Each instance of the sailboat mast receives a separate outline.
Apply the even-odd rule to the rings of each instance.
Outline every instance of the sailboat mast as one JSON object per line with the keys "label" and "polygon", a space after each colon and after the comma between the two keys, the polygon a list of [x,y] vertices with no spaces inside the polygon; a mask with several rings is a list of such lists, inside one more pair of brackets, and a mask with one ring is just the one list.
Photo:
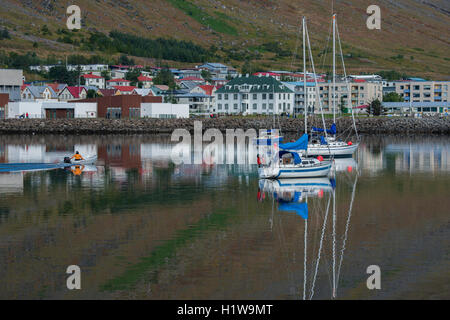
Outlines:
{"label": "sailboat mast", "polygon": [[333,123],[336,123],[336,111],[335,100],[335,96],[336,68],[336,14],[334,14],[333,17],[333,79],[332,98],[333,118]]}
{"label": "sailboat mast", "polygon": [[305,134],[307,134],[307,94],[306,89],[307,91],[306,78],[306,37],[305,35],[306,31],[305,27],[306,19],[307,18],[303,17],[303,63],[304,67],[303,71],[304,75],[304,86],[303,90],[304,94],[304,112],[305,120],[304,118],[305,126]]}

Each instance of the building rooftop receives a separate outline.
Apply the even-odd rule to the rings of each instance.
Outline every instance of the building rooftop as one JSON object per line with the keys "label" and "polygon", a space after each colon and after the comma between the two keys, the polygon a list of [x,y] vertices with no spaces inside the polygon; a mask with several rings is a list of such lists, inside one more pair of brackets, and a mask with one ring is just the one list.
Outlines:
{"label": "building rooftop", "polygon": [[216,93],[237,93],[241,92],[240,87],[246,85],[250,86],[248,93],[264,93],[268,92],[279,93],[294,93],[288,87],[279,81],[272,77],[264,76],[244,76],[240,77],[237,77],[228,82],[228,83],[216,91]]}

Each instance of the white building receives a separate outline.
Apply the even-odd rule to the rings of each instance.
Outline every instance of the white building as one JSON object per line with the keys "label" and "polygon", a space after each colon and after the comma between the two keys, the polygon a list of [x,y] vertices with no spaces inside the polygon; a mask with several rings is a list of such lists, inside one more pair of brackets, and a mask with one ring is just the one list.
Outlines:
{"label": "white building", "polygon": [[284,113],[291,114],[294,112],[294,92],[284,84],[269,76],[242,76],[235,78],[219,89],[215,93],[215,108],[210,112],[214,113],[235,114],[241,113],[246,115],[257,114],[267,115],[272,114],[280,114]]}
{"label": "white building", "polygon": [[82,76],[85,80],[85,85],[88,86],[93,86],[98,88],[99,89],[104,89],[105,87],[105,78],[102,77],[94,74],[93,73],[89,73]]}
{"label": "white building", "polygon": [[189,118],[189,104],[182,104],[160,103],[141,103],[141,118],[159,118],[163,119],[176,118]]}
{"label": "white building", "polygon": [[74,103],[60,102],[38,101],[30,102],[15,102],[9,103],[8,108],[7,118],[15,118],[26,117],[28,114],[28,118],[93,118],[97,117],[97,103]]}

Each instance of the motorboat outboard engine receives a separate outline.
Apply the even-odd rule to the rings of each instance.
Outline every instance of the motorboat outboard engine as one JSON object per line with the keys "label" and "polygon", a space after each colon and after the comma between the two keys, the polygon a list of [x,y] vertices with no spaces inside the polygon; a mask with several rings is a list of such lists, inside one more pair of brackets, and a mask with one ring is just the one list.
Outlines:
{"label": "motorboat outboard engine", "polygon": [[71,161],[70,157],[64,157],[64,163],[71,163]]}

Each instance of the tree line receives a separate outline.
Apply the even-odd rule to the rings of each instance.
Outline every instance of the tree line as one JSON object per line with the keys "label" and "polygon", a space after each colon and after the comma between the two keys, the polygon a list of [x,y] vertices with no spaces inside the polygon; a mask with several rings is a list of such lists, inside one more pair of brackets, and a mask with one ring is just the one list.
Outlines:
{"label": "tree line", "polygon": [[189,41],[159,38],[155,39],[150,39],[115,31],[111,31],[108,36],[102,33],[91,33],[88,39],[82,43],[82,49],[93,51],[97,50],[111,54],[116,53],[122,53],[134,56],[185,62],[203,62],[213,55],[211,51]]}

